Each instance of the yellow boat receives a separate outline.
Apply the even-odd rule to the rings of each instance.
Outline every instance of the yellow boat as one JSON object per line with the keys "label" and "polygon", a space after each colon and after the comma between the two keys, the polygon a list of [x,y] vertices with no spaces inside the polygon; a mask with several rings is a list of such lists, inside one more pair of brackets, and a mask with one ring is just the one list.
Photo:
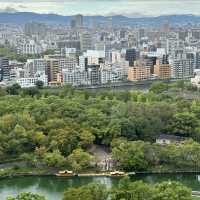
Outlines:
{"label": "yellow boat", "polygon": [[124,172],[120,171],[112,171],[114,172],[110,172],[110,176],[125,176],[128,175]]}
{"label": "yellow boat", "polygon": [[60,171],[55,175],[58,176],[64,176],[65,177],[70,176],[68,177],[73,176],[74,176],[76,175],[72,172],[74,171],[65,170],[64,171]]}

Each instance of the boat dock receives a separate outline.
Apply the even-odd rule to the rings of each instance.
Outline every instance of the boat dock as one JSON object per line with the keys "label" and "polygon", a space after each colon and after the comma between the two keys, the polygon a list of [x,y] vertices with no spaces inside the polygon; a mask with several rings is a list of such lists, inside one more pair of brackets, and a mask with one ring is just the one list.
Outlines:
{"label": "boat dock", "polygon": [[70,177],[74,176],[83,177],[121,177],[131,175],[135,175],[135,173],[134,172],[128,173],[120,171],[107,172],[97,173],[76,173],[78,174],[71,172],[73,171],[69,171],[65,170],[66,171],[61,171],[56,174],[56,176]]}

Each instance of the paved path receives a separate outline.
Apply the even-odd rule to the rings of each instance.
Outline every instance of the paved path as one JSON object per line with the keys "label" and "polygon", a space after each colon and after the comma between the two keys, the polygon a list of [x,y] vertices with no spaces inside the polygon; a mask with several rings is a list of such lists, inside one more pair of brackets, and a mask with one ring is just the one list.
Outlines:
{"label": "paved path", "polygon": [[113,162],[111,158],[111,154],[109,150],[109,148],[103,147],[99,145],[92,145],[92,146],[88,151],[95,157],[97,165],[101,168],[102,171],[108,171],[112,170],[113,164]]}

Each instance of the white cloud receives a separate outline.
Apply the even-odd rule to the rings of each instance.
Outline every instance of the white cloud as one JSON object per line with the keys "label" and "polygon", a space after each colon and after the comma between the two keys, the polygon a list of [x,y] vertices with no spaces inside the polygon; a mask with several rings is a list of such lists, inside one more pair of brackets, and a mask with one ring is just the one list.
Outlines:
{"label": "white cloud", "polygon": [[56,13],[66,15],[71,15],[79,13],[90,15],[100,15],[119,14],[131,16],[140,15],[148,15],[154,16],[172,14],[192,14],[199,15],[200,5],[200,0],[0,0],[1,9],[11,8],[15,10],[24,11],[29,11],[41,13]]}

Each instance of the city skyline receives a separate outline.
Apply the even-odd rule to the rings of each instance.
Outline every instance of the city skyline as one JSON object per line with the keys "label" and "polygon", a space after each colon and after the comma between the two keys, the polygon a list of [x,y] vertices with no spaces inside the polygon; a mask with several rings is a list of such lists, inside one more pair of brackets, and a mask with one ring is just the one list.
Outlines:
{"label": "city skyline", "polygon": [[168,15],[179,14],[188,14],[199,15],[200,6],[200,2],[197,0],[190,0],[192,1],[184,0],[100,0],[74,0],[76,1],[68,0],[32,0],[28,1],[22,0],[9,0],[9,2],[5,0],[0,0],[1,7],[0,12],[26,12],[47,13],[51,13],[65,15],[70,15],[81,14],[90,16],[91,15],[102,15],[106,16],[111,15],[122,15],[131,17],[152,16]]}

